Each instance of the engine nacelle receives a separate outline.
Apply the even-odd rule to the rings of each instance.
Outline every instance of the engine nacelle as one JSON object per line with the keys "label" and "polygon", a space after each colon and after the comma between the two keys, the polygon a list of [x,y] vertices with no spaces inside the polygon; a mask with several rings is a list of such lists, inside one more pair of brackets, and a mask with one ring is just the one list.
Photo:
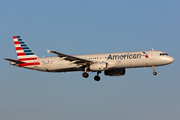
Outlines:
{"label": "engine nacelle", "polygon": [[90,65],[89,68],[90,70],[95,71],[103,71],[108,69],[108,63],[104,62],[98,62],[100,63],[95,63]]}
{"label": "engine nacelle", "polygon": [[108,76],[121,76],[125,75],[125,68],[120,68],[122,69],[116,69],[112,70],[104,71],[104,74]]}

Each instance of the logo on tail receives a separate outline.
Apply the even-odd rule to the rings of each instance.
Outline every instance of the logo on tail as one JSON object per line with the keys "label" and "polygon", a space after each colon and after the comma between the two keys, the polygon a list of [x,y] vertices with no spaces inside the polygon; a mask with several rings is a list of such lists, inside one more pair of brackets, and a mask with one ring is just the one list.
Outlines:
{"label": "logo on tail", "polygon": [[20,36],[13,36],[13,38],[14,42],[17,55],[18,59],[18,61],[22,61],[26,63],[17,64],[20,66],[25,66],[40,65],[39,61],[38,63],[37,61],[37,57],[34,53],[30,48],[24,41]]}

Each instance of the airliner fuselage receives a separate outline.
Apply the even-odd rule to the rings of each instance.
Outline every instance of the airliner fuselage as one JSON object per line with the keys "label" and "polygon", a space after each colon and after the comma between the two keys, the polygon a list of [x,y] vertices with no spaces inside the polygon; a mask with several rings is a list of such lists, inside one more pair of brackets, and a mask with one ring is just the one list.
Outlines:
{"label": "airliner fuselage", "polygon": [[[91,60],[95,63],[95,62],[100,63],[108,63],[108,64],[111,68],[109,69],[128,68],[146,67],[159,66],[166,65],[173,62],[175,60],[170,56],[164,55],[160,55],[162,52],[162,54],[166,52],[159,51],[136,51],[134,52],[127,52],[109,53],[96,54],[80,55],[74,55],[72,56],[84,59]],[[41,65],[28,66],[24,65],[24,66],[20,64],[21,67],[29,68],[38,70],[42,71],[51,72],[62,72],[79,71],[84,71],[84,69],[79,68],[77,64],[73,64],[72,62],[64,60],[59,57],[44,57],[42,58],[38,57],[37,60],[40,64]],[[148,55],[148,57],[147,59],[143,53],[144,52]],[[88,71],[94,71],[92,70],[88,69]],[[99,71],[97,70],[99,69],[95,70],[95,71]]]}
{"label": "airliner fuselage", "polygon": [[148,67],[153,67],[154,72],[153,73],[154,75],[158,74],[155,71],[156,66],[160,66],[169,64],[173,62],[174,58],[170,56],[166,53],[162,51],[150,50],[152,51],[139,51],[127,52],[105,53],[97,54],[75,55],[69,55],[61,53],[54,51],[47,50],[49,54],[49,52],[53,53],[57,55],[57,57],[40,57],[36,56],[23,40],[19,36],[15,36],[13,37],[17,54],[19,60],[5,59],[11,61],[11,65],[13,65],[21,67],[40,71],[49,72],[61,72],[80,71],[84,71],[83,76],[83,77],[87,78],[89,76],[87,72],[97,72],[97,75],[94,79],[99,82],[100,78],[98,75],[101,71],[105,71],[105,75],[114,76],[120,76],[125,74],[125,68],[129,68]]}

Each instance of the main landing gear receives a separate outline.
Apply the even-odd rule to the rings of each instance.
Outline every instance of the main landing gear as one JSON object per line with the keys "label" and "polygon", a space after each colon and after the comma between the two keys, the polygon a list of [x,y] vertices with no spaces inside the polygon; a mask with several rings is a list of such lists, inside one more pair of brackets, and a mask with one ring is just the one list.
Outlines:
{"label": "main landing gear", "polygon": [[101,71],[98,71],[96,76],[94,78],[95,81],[100,81],[100,77],[98,76],[100,72],[101,74]]}
{"label": "main landing gear", "polygon": [[152,66],[153,68],[153,72],[154,70],[153,75],[157,75],[157,72],[155,72],[156,68],[156,66]]}
{"label": "main landing gear", "polygon": [[[95,81],[100,81],[100,77],[98,76],[100,72],[101,74],[101,71],[98,71],[96,76],[94,78]],[[85,78],[88,78],[89,76],[89,75],[86,71],[81,75]]]}
{"label": "main landing gear", "polygon": [[87,72],[87,68],[86,66],[85,71],[82,75],[84,78],[88,78],[89,76],[89,74]]}
{"label": "main landing gear", "polygon": [[88,78],[89,76],[90,75],[86,72],[85,71],[82,75],[84,78]]}

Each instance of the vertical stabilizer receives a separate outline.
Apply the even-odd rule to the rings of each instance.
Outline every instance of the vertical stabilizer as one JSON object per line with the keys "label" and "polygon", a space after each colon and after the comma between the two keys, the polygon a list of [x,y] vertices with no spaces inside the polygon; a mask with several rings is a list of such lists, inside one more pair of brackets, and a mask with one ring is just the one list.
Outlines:
{"label": "vertical stabilizer", "polygon": [[18,61],[22,61],[27,63],[25,64],[19,64],[19,66],[26,66],[39,65],[39,62],[37,62],[37,57],[34,53],[30,48],[24,41],[20,36],[13,36],[13,38],[14,42],[17,55],[18,59]]}

